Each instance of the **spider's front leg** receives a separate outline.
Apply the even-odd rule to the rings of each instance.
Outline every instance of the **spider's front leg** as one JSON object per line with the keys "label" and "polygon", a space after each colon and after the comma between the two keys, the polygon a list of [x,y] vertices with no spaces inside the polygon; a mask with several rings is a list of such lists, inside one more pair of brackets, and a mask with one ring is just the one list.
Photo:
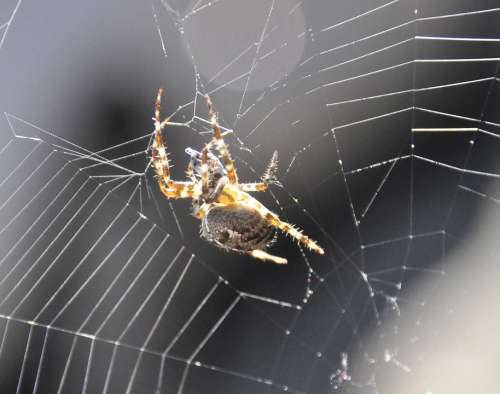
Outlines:
{"label": "spider's front leg", "polygon": [[227,174],[228,179],[229,183],[236,184],[238,183],[238,179],[234,165],[234,163],[230,155],[229,150],[223,139],[219,124],[218,123],[217,116],[212,107],[212,103],[210,98],[207,94],[205,97],[207,104],[216,147],[222,157]]}
{"label": "spider's front leg", "polygon": [[191,181],[183,182],[175,181],[170,178],[170,173],[168,157],[166,149],[166,145],[161,133],[164,126],[168,124],[169,117],[162,122],[160,118],[161,96],[162,98],[163,90],[160,86],[155,103],[155,117],[153,118],[155,127],[153,142],[151,148],[151,163],[154,168],[160,189],[167,198],[197,198],[200,194],[196,186],[195,182]]}

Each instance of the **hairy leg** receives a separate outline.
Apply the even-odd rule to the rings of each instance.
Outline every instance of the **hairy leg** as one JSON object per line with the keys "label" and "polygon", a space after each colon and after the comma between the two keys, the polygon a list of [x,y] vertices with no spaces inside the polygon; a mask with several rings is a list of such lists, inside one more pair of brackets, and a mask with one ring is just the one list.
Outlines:
{"label": "hairy leg", "polygon": [[229,181],[229,182],[234,184],[238,183],[238,180],[236,172],[233,161],[230,155],[228,148],[223,139],[221,131],[217,120],[217,116],[212,107],[212,103],[209,96],[206,94],[205,98],[207,102],[210,118],[214,136],[215,142],[216,147],[222,157]]}
{"label": "hairy leg", "polygon": [[162,128],[169,122],[161,122],[160,116],[161,98],[163,93],[163,89],[159,88],[155,104],[155,117],[153,118],[155,127],[154,137],[151,149],[151,163],[155,171],[157,180],[161,191],[168,198],[196,198],[199,194],[196,185],[193,181],[181,182],[172,180],[170,177],[170,173],[168,157],[166,149],[166,144],[162,135]]}
{"label": "hairy leg", "polygon": [[242,191],[249,192],[262,192],[267,190],[268,188],[268,184],[263,182],[257,182],[255,183],[247,183],[239,184],[239,186]]}
{"label": "hairy leg", "polygon": [[267,190],[270,183],[278,183],[276,174],[278,167],[278,154],[275,150],[272,157],[261,178],[262,182],[248,183],[240,184],[240,189],[246,192],[262,192]]}
{"label": "hairy leg", "polygon": [[248,208],[252,209],[257,210],[260,214],[268,223],[270,225],[280,230],[285,234],[291,237],[304,246],[309,249],[319,254],[324,254],[324,250],[314,241],[306,235],[300,230],[288,223],[280,220],[278,216],[269,210],[258,201],[252,197],[249,197],[244,203]]}

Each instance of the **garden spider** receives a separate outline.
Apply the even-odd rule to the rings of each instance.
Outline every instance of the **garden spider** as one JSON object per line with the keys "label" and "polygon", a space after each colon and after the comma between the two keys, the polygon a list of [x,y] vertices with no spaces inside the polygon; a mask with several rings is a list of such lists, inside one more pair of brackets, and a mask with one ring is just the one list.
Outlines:
{"label": "garden spider", "polygon": [[[266,191],[270,182],[274,182],[277,165],[277,152],[275,152],[260,182],[254,183],[239,183],[234,164],[224,140],[209,95],[205,96],[214,137],[200,152],[186,147],[186,152],[191,158],[187,170],[188,181],[175,181],[170,178],[169,164],[165,141],[162,135],[162,129],[169,124],[169,117],[162,121],[160,117],[160,109],[163,90],[161,87],[156,97],[154,123],[155,129],[151,152],[151,163],[155,171],[160,190],[168,198],[192,198],[193,214],[201,221],[201,237],[227,251],[244,253],[258,259],[279,264],[287,264],[287,259],[266,253],[264,249],[272,245],[275,240],[277,228],[309,249],[322,255],[325,251],[311,239],[291,224],[284,222],[247,192]],[[214,144],[224,164],[210,150]]]}

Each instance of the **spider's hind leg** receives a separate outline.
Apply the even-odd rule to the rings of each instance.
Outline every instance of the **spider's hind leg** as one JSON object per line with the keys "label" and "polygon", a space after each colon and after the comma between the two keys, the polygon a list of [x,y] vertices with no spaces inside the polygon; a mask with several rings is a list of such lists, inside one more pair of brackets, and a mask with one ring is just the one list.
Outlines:
{"label": "spider's hind leg", "polygon": [[283,221],[275,214],[270,211],[259,202],[252,198],[248,204],[250,208],[256,209],[269,225],[280,230],[285,234],[293,238],[299,243],[305,247],[319,254],[324,255],[324,250],[317,243],[294,226],[293,225]]}
{"label": "spider's hind leg", "polygon": [[324,255],[324,250],[313,240],[306,235],[300,230],[288,223],[282,221],[276,216],[270,213],[266,214],[266,220],[273,226],[281,230],[284,234],[288,235],[307,248],[321,255]]}
{"label": "spider's hind leg", "polygon": [[276,264],[287,264],[287,259],[278,256],[272,255],[264,251],[259,249],[255,249],[247,253],[251,256],[260,260],[264,261],[268,261],[272,262]]}
{"label": "spider's hind leg", "polygon": [[283,221],[275,214],[258,201],[249,195],[245,202],[240,202],[240,204],[245,205],[247,209],[257,211],[263,220],[271,227],[281,230],[284,234],[288,235],[305,247],[319,254],[324,255],[324,250],[317,243],[291,224]]}

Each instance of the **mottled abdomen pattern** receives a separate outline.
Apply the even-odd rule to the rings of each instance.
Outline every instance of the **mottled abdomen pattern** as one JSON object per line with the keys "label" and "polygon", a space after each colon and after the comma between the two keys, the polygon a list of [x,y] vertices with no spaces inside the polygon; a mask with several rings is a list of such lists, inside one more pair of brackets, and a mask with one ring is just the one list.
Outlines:
{"label": "mottled abdomen pattern", "polygon": [[276,231],[254,210],[248,208],[235,205],[227,206],[216,206],[210,209],[202,221],[201,228],[201,236],[210,242],[214,243],[221,248],[236,251],[245,252],[257,249],[263,250],[271,245],[275,241]]}

